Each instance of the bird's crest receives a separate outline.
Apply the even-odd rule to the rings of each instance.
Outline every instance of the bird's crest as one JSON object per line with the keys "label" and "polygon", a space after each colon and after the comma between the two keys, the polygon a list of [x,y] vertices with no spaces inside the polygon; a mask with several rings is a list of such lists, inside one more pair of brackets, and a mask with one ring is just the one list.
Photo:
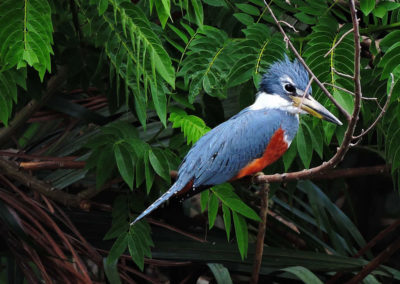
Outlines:
{"label": "bird's crest", "polygon": [[[301,63],[296,59],[292,63],[286,54],[284,59],[276,62],[269,66],[268,70],[262,78],[260,85],[259,91],[269,93],[279,93],[278,89],[281,90],[281,80],[288,77],[298,88],[305,89],[309,81],[309,74]],[[311,87],[309,90],[311,94]]]}

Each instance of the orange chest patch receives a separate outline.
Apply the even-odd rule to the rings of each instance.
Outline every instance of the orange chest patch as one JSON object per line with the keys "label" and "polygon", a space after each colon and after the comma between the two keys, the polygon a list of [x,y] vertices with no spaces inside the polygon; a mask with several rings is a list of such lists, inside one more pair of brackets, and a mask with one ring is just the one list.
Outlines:
{"label": "orange chest patch", "polygon": [[248,164],[242,169],[239,172],[232,180],[241,178],[245,176],[253,174],[262,170],[267,166],[271,164],[281,157],[285,152],[287,150],[288,146],[284,138],[284,132],[280,127],[274,134],[271,138],[264,152],[262,157],[254,160]]}

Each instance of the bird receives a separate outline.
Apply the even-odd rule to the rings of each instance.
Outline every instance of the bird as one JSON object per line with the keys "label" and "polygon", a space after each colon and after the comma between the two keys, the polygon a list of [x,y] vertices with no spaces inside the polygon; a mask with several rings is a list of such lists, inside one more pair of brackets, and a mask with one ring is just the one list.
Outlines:
{"label": "bird", "polygon": [[150,213],[174,195],[189,190],[205,189],[210,187],[257,173],[280,158],[288,148],[293,140],[299,128],[299,114],[308,114],[341,126],[342,122],[311,96],[312,92],[308,73],[302,64],[296,59],[292,61],[285,55],[285,58],[271,64],[261,80],[255,102],[232,117],[209,131],[196,142],[184,158],[179,168],[177,179],[173,185],[168,190],[137,217],[131,224],[132,225]]}

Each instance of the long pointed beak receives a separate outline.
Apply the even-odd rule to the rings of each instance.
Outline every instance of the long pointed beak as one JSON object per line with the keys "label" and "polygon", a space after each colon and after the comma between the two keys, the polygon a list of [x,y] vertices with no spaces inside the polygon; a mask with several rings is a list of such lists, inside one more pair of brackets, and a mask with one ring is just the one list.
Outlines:
{"label": "long pointed beak", "polygon": [[338,125],[342,125],[342,122],[337,118],[323,106],[310,95],[308,95],[303,98],[303,96],[290,96],[293,101],[295,106],[299,107],[306,112],[318,118],[334,123]]}

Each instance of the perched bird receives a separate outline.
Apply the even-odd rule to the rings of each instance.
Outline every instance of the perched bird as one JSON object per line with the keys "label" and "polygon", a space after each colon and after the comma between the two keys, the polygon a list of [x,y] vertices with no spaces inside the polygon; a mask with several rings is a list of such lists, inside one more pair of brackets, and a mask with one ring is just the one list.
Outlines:
{"label": "perched bird", "polygon": [[309,80],[308,73],[298,60],[291,62],[286,56],[285,60],[273,63],[263,77],[254,103],[223,123],[211,130],[198,140],[183,160],[179,168],[177,180],[170,189],[152,204],[134,220],[133,224],[147,215],[176,193],[183,192],[189,189],[197,189],[206,188],[257,173],[281,157],[288,148],[296,134],[299,126],[299,115],[308,113],[314,116],[337,124],[343,125],[338,119],[311,96],[311,88],[305,93]]}

